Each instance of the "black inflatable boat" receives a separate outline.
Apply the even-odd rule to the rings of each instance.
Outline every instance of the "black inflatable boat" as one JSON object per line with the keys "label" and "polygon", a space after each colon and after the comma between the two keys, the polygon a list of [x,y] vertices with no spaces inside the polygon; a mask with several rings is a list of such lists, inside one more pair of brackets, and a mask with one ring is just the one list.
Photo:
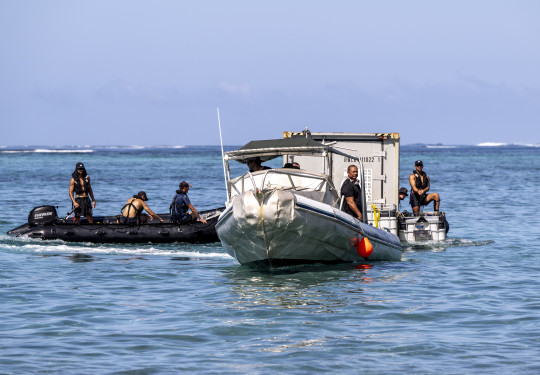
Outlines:
{"label": "black inflatable boat", "polygon": [[170,223],[170,214],[158,214],[166,223],[162,223],[157,220],[150,220],[146,223],[123,224],[118,222],[118,216],[93,216],[94,223],[90,224],[83,217],[78,224],[73,223],[73,218],[58,218],[55,206],[40,206],[35,208],[30,213],[26,223],[6,233],[10,236],[16,237],[25,236],[46,240],[62,240],[70,242],[115,243],[168,243],[175,242],[206,243],[219,241],[215,228],[219,215],[225,208],[203,211],[198,212],[206,220],[207,224],[200,222],[185,224]]}

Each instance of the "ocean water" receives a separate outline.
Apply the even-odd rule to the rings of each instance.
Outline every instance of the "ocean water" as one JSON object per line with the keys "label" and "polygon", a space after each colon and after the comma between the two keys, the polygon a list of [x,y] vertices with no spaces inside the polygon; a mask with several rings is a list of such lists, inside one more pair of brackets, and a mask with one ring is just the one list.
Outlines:
{"label": "ocean water", "polygon": [[[320,373],[413,374],[540,374],[540,201],[536,196],[540,188],[540,146],[487,144],[481,146],[401,146],[401,184],[405,187],[415,159],[422,159],[431,181],[431,190],[441,194],[441,210],[446,211],[451,227],[446,243],[406,247],[401,261],[331,266],[313,265],[266,271],[246,269],[225,253],[220,244],[100,245],[10,238],[4,233],[26,221],[29,209],[41,204],[56,204],[60,216],[71,210],[67,187],[76,162],[83,161],[90,175],[97,203],[95,215],[117,213],[131,195],[145,189],[152,210],[164,213],[181,179],[191,182],[190,198],[198,210],[224,205],[225,192],[219,147],[105,147],[85,146],[0,148],[0,374],[172,374],[181,373],[224,374],[307,374]],[[243,173],[243,166],[236,165],[232,175]],[[409,209],[407,198],[401,209]]]}

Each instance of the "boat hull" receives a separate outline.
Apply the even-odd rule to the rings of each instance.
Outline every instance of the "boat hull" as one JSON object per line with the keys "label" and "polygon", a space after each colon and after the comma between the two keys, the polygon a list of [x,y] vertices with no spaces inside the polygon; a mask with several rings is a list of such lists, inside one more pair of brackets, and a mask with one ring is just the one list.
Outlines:
{"label": "boat hull", "polygon": [[[216,228],[219,237],[226,251],[242,264],[253,265],[266,264],[272,266],[305,263],[330,263],[390,260],[401,260],[401,245],[397,236],[362,223],[347,214],[330,206],[293,193],[289,190],[277,189],[259,194],[249,191],[234,197],[231,204],[221,215]],[[362,237],[367,237],[373,246],[373,253],[367,258],[358,255],[356,245]]]}
{"label": "boat hull", "polygon": [[24,224],[6,233],[13,237],[26,237],[44,240],[61,240],[69,242],[114,243],[172,243],[176,242],[199,243],[219,242],[215,228],[218,219],[218,215],[223,209],[216,210],[202,211],[201,214],[209,216],[206,224],[199,222],[187,224],[168,223],[169,215],[159,215],[164,219],[165,223],[153,220],[144,224],[122,224],[116,223],[117,216],[94,217],[94,223],[90,224],[84,219],[78,224],[60,219],[48,224],[36,225]]}

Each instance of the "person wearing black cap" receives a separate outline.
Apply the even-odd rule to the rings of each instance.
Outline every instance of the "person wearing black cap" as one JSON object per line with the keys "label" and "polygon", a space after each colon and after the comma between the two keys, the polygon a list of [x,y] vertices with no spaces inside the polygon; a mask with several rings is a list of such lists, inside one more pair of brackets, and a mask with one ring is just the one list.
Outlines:
{"label": "person wearing black cap", "polygon": [[410,202],[414,215],[419,214],[420,206],[424,206],[434,200],[434,211],[439,211],[440,198],[438,193],[427,193],[430,188],[430,181],[428,176],[423,170],[423,163],[420,159],[415,162],[415,169],[409,177],[409,181],[411,186]]}
{"label": "person wearing black cap", "polygon": [[146,203],[147,199],[148,201],[147,195],[144,191],[140,191],[137,195],[135,195],[127,201],[126,205],[121,209],[122,215],[123,223],[131,224],[140,222],[142,223],[146,223],[148,219],[148,215],[142,213],[143,209],[149,214],[150,218],[154,218],[159,220],[162,224],[165,221],[161,218],[150,209]]}
{"label": "person wearing black cap", "polygon": [[[87,217],[89,223],[93,223],[92,208],[96,208],[96,203],[90,181],[90,176],[88,175],[82,162],[77,162],[75,171],[72,173],[72,177],[70,181],[69,195],[72,202],[75,223],[79,223],[81,216]],[[90,196],[92,200],[90,203]]]}
{"label": "person wearing black cap", "polygon": [[399,198],[400,201],[404,199],[407,195],[408,197],[408,192],[407,188],[403,187],[399,189],[399,194],[398,192]]}
{"label": "person wearing black cap", "polygon": [[402,186],[399,190],[398,194],[399,200],[399,208],[401,211],[401,201],[404,200],[405,197],[408,196],[408,192],[407,188],[403,187]]}
{"label": "person wearing black cap", "polygon": [[187,194],[191,186],[187,181],[182,181],[179,185],[179,190],[176,190],[176,194],[174,196],[170,206],[171,218],[172,222],[183,223],[189,223],[196,222],[198,218],[202,223],[207,224],[206,220],[200,217],[199,213],[197,211],[191,203],[189,198]]}

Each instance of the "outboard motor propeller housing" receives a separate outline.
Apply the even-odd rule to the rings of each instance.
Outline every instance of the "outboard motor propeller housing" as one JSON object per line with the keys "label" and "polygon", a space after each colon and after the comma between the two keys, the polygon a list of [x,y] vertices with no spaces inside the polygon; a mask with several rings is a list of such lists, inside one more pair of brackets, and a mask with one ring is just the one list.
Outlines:
{"label": "outboard motor propeller housing", "polygon": [[56,208],[53,206],[48,205],[46,206],[42,206],[36,207],[30,211],[28,218],[28,222],[30,226],[34,226],[51,224],[57,221],[58,218]]}

